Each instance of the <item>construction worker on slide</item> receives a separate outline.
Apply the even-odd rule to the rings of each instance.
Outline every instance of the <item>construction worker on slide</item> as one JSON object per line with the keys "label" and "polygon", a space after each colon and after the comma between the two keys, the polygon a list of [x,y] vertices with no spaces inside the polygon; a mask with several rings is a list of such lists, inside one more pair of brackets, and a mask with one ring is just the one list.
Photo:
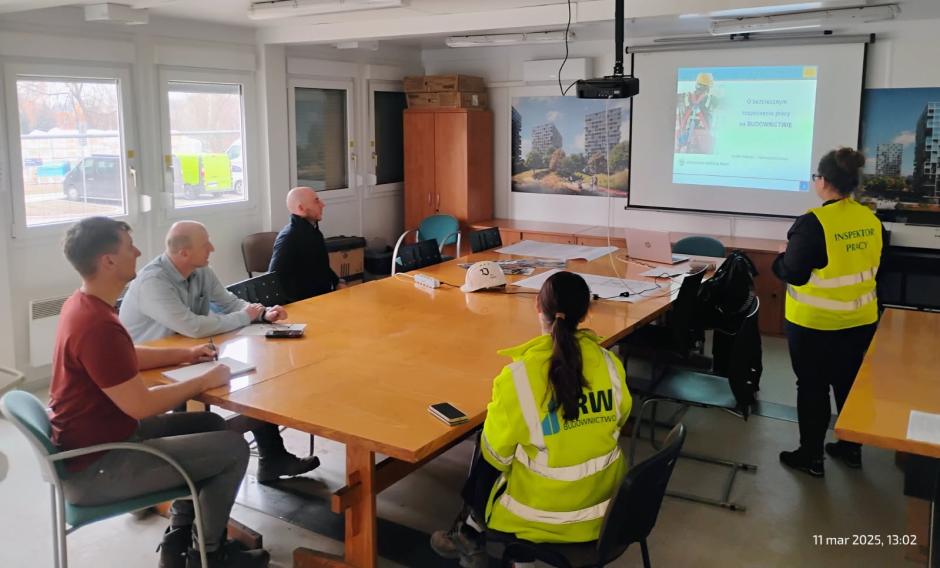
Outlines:
{"label": "construction worker on slide", "polygon": [[681,153],[706,154],[712,153],[714,140],[711,130],[716,104],[716,100],[711,91],[714,81],[712,73],[698,73],[694,91],[680,94],[677,108],[676,135],[676,152]]}

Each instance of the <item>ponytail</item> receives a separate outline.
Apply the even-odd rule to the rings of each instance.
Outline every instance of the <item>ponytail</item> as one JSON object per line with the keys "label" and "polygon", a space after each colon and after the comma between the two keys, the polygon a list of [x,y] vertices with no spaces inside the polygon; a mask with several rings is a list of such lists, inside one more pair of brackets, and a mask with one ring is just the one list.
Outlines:
{"label": "ponytail", "polygon": [[549,382],[556,406],[562,408],[562,415],[565,420],[576,420],[579,415],[579,400],[583,389],[587,384],[583,374],[583,359],[576,335],[577,327],[586,314],[590,300],[590,291],[585,281],[579,275],[568,272],[559,272],[550,277],[543,286],[538,297],[539,309],[543,318],[551,323],[551,333],[553,348],[548,374]]}

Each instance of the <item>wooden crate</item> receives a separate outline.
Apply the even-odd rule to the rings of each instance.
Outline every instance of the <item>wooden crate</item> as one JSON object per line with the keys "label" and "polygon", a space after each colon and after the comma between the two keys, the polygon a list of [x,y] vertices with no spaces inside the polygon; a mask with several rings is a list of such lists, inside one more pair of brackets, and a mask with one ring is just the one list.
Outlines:
{"label": "wooden crate", "polygon": [[487,108],[488,102],[488,95],[484,93],[442,92],[438,93],[411,93],[407,94],[408,107],[413,109],[432,108],[450,108],[483,109]]}
{"label": "wooden crate", "polygon": [[425,76],[406,76],[403,80],[403,88],[406,93],[423,92],[427,91]]}
{"label": "wooden crate", "polygon": [[430,75],[425,77],[426,92],[453,92],[480,93],[486,90],[484,80],[480,77],[456,74],[449,75]]}

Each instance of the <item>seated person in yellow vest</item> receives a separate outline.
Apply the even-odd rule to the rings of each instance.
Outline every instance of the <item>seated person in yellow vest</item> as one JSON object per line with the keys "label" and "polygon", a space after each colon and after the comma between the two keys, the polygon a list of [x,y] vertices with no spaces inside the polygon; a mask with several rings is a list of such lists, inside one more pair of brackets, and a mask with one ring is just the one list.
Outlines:
{"label": "seated person in yellow vest", "polygon": [[[63,451],[101,444],[133,441],[164,452],[178,462],[196,484],[210,567],[267,567],[269,554],[262,550],[242,552],[223,543],[227,521],[249,460],[249,448],[240,434],[227,430],[223,418],[210,412],[164,413],[207,390],[229,383],[229,369],[221,363],[194,380],[148,388],[139,374],[141,370],[209,360],[215,353],[209,344],[179,349],[136,346],[118,319],[114,305],[125,287],[135,276],[139,251],[133,244],[128,224],[105,217],[88,217],[68,229],[64,245],[65,256],[81,276],[82,286],[63,305],[55,343],[49,407],[53,442]],[[63,481],[64,496],[71,505],[100,506],[179,486],[184,482],[171,464],[142,451],[113,450],[66,460],[67,475]],[[172,503],[170,525],[159,547],[161,568],[191,568],[201,565],[198,551],[192,549],[194,510],[190,500],[179,500]]]}
{"label": "seated person in yellow vest", "polygon": [[848,442],[824,443],[831,416],[830,387],[841,411],[876,329],[879,316],[876,289],[876,277],[885,244],[884,228],[871,210],[852,199],[851,195],[858,185],[860,172],[865,160],[863,155],[848,147],[826,153],[819,163],[814,188],[823,204],[796,219],[789,231],[787,248],[773,263],[774,273],[788,285],[785,307],[786,330],[792,367],[797,378],[797,405],[801,446],[797,450],[780,452],[780,462],[815,477],[824,477],[823,452],[853,468],[861,468],[860,445]]}
{"label": "seated person in yellow vest", "polygon": [[[172,226],[167,235],[165,252],[146,265],[128,289],[121,304],[120,318],[136,344],[150,341],[178,333],[187,337],[200,338],[220,334],[257,322],[272,322],[286,318],[286,311],[280,305],[267,308],[258,304],[249,304],[227,291],[209,266],[209,256],[214,250],[205,226],[193,221],[179,221]],[[239,429],[252,430],[260,455],[257,476],[259,482],[266,483],[283,476],[295,476],[311,470],[320,465],[317,457],[299,458],[287,452],[277,426],[242,416],[237,422]]]}
{"label": "seated person in yellow vest", "polygon": [[608,503],[627,470],[618,445],[619,432],[630,412],[632,401],[625,382],[625,373],[621,361],[599,345],[600,339],[590,331],[577,328],[586,315],[590,301],[590,291],[582,277],[568,271],[553,274],[541,288],[536,304],[543,335],[521,345],[499,352],[514,359],[495,379],[477,454],[462,493],[465,505],[450,531],[436,531],[431,538],[431,547],[442,557],[459,559],[464,568],[488,567],[483,528],[514,534],[531,542],[584,542],[598,539]]}
{"label": "seated person in yellow vest", "polygon": [[297,301],[316,296],[344,287],[343,283],[331,268],[323,234],[319,230],[318,224],[322,219],[325,205],[315,190],[309,187],[296,187],[289,191],[287,198],[287,207],[291,215],[290,221],[279,233],[275,241],[269,271],[277,274],[284,294],[293,301]]}

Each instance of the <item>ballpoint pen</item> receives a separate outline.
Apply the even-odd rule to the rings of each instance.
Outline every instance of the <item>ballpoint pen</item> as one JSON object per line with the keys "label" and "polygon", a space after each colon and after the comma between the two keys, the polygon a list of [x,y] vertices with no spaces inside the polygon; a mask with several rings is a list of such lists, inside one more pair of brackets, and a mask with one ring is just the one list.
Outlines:
{"label": "ballpoint pen", "polygon": [[214,360],[218,361],[219,357],[218,353],[218,349],[215,345],[213,341],[213,339],[210,335],[209,340],[209,344],[212,348],[214,353]]}

